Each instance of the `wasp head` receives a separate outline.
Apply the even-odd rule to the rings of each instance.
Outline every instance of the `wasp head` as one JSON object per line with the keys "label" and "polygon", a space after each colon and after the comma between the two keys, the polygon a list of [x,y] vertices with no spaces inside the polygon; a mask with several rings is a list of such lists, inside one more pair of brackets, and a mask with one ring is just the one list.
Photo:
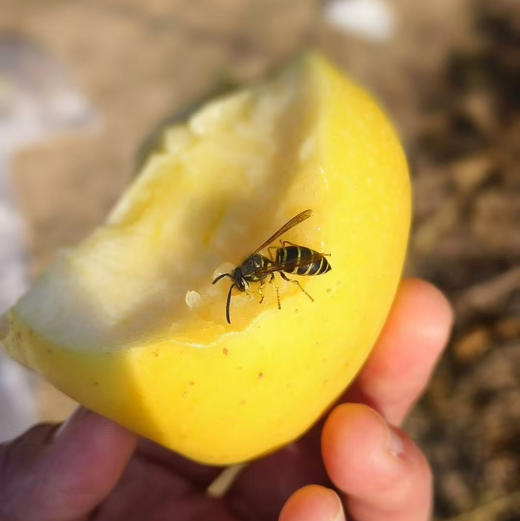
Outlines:
{"label": "wasp head", "polygon": [[224,277],[229,277],[233,282],[230,287],[228,293],[226,305],[226,318],[228,323],[231,323],[229,310],[230,308],[230,302],[233,288],[236,287],[241,291],[245,291],[248,286],[240,267],[236,267],[232,273],[225,273],[218,276],[213,280],[212,284],[214,284]]}
{"label": "wasp head", "polygon": [[233,271],[231,278],[232,278],[237,288],[238,289],[243,292],[247,289],[249,285],[248,284],[244,276],[240,267],[236,267]]}

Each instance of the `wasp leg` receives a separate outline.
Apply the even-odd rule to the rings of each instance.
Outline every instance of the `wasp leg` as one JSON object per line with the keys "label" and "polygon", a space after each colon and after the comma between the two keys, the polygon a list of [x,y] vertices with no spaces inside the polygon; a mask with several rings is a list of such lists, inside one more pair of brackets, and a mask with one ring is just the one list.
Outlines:
{"label": "wasp leg", "polygon": [[281,306],[279,292],[279,288],[275,281],[275,275],[273,272],[270,277],[269,282],[274,285],[276,292],[277,299],[278,309],[281,310]]}
{"label": "wasp leg", "polygon": [[264,297],[263,289],[265,284],[265,279],[262,279],[260,283],[260,285],[258,289],[260,296],[259,304],[262,304]]}
{"label": "wasp leg", "polygon": [[314,301],[313,297],[307,292],[305,291],[299,282],[299,281],[293,279],[289,279],[283,272],[279,272],[281,277],[286,281],[288,281],[297,284],[301,291],[308,296],[308,298],[312,301]]}

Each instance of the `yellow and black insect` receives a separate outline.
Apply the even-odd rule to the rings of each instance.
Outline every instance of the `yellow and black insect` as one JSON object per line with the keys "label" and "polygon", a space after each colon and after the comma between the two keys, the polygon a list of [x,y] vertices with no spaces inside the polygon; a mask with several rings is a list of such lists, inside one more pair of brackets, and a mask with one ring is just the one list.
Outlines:
{"label": "yellow and black insect", "polygon": [[[228,293],[226,307],[226,319],[230,324],[230,302],[233,288],[236,287],[240,292],[248,291],[250,282],[260,282],[259,292],[261,296],[260,304],[264,298],[262,290],[266,280],[270,276],[269,282],[274,282],[275,273],[279,273],[284,280],[297,284],[301,291],[305,293],[312,301],[313,299],[303,288],[297,280],[289,279],[283,272],[305,276],[318,275],[331,271],[331,267],[324,254],[303,246],[296,245],[287,241],[282,241],[282,247],[276,247],[272,246],[268,248],[271,259],[257,252],[267,247],[284,233],[311,216],[312,211],[308,209],[298,214],[287,222],[231,272],[222,274],[215,278],[212,283],[214,284],[224,277],[229,277],[233,281]],[[278,287],[275,285],[277,294],[278,308],[281,309]]]}

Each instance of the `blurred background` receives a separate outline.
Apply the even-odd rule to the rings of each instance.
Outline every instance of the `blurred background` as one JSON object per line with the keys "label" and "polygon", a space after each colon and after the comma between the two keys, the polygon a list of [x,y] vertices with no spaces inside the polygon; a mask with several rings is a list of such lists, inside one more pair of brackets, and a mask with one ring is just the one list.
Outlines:
{"label": "blurred background", "polygon": [[[4,312],[60,249],[74,244],[101,222],[133,174],[142,142],[158,123],[226,85],[255,81],[305,47],[319,49],[378,98],[398,127],[409,158],[414,183],[415,213],[407,272],[434,281],[450,298],[458,314],[452,341],[425,395],[406,425],[427,453],[436,473],[435,510],[436,520],[520,521],[520,2],[516,0],[439,0],[430,3],[411,0],[125,0],[3,0],[0,15],[0,307]],[[35,421],[64,419],[75,406],[69,399],[0,354],[0,440],[16,435]]]}

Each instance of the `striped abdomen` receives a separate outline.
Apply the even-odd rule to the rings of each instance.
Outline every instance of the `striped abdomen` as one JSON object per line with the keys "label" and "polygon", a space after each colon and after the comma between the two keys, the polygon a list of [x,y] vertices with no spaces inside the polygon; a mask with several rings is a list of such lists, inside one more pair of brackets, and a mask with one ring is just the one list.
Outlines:
{"label": "striped abdomen", "polygon": [[331,270],[331,266],[325,257],[320,253],[306,247],[300,246],[290,246],[279,248],[276,253],[276,263],[283,267],[284,272],[307,276],[325,273]]}

